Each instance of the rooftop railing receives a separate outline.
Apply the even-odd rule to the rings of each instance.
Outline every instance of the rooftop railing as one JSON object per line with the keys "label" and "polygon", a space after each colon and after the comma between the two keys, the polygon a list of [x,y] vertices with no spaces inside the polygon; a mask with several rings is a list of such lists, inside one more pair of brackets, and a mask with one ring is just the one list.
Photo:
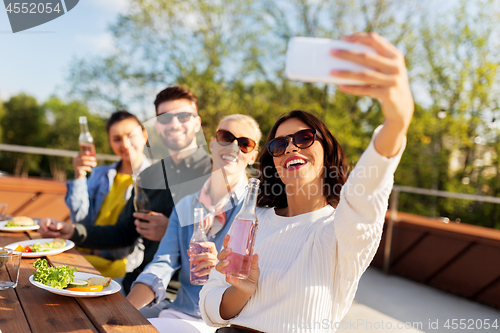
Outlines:
{"label": "rooftop railing", "polygon": [[[52,156],[73,157],[75,156],[80,152],[76,151],[57,149],[45,148],[26,146],[7,144],[0,144],[0,151],[5,151],[22,153],[43,155]],[[96,158],[99,160],[112,161],[118,161],[119,157],[115,155],[105,154],[96,154]]]}

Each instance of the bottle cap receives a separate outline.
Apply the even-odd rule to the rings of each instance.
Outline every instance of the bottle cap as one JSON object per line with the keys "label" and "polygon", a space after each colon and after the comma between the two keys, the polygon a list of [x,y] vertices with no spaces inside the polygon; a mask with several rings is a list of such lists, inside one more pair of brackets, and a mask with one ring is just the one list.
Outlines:
{"label": "bottle cap", "polygon": [[80,116],[79,118],[79,122],[80,124],[84,124],[87,123],[87,118],[84,116]]}

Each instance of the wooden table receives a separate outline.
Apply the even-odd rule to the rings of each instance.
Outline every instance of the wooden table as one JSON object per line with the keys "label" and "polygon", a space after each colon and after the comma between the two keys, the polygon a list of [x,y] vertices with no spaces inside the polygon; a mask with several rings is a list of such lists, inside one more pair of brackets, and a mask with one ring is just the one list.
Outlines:
{"label": "wooden table", "polygon": [[[36,287],[29,282],[33,269],[32,265],[36,258],[23,258],[21,264],[19,275],[18,284],[15,289],[0,291],[0,333],[15,333],[38,332],[42,333],[55,332],[158,332],[141,313],[130,304],[121,293],[92,298],[76,298],[57,295]],[[78,267],[79,272],[99,274],[97,270],[74,249],[56,255],[45,257],[52,266],[66,265]],[[0,247],[16,242],[30,239],[41,238],[37,232],[21,233],[12,233],[0,232]],[[0,274],[4,274],[3,279],[8,273],[3,269]]]}

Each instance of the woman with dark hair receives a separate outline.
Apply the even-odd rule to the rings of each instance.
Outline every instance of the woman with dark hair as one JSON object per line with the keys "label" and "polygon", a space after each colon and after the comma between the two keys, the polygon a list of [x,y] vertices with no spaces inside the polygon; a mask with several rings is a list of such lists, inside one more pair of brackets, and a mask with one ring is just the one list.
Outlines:
{"label": "woman with dark hair", "polygon": [[[98,166],[95,156],[79,154],[73,158],[73,164],[75,171],[75,178],[67,182],[66,203],[70,209],[72,223],[80,223],[88,225],[111,225],[116,223],[118,216],[123,209],[132,192],[132,175],[135,170],[140,172],[150,165],[149,161],[144,157],[143,152],[147,137],[146,133],[136,116],[124,110],[113,112],[106,124],[106,128],[110,145],[114,153],[120,157],[120,161],[106,166]],[[124,276],[126,272],[126,257],[132,252],[133,247],[111,251],[103,251],[79,249],[90,254],[85,256],[102,275],[116,278]],[[91,172],[90,177],[86,178],[87,172]]]}
{"label": "woman with dark hair", "polygon": [[338,86],[344,92],[376,98],[381,101],[385,119],[383,125],[376,129],[371,142],[354,169],[347,178],[345,156],[340,146],[325,125],[316,117],[303,111],[293,111],[278,120],[266,140],[267,150],[260,155],[261,184],[257,212],[259,225],[248,279],[238,279],[221,273],[228,264],[231,249],[227,247],[229,236],[224,239],[224,249],[218,255],[219,262],[200,295],[200,309],[205,322],[212,326],[232,325],[217,332],[334,332],[351,305],[361,276],[373,258],[380,241],[394,174],[405,146],[405,136],[413,114],[413,101],[406,73],[404,57],[396,48],[375,33],[358,33],[343,40],[371,46],[378,54],[367,54],[348,51],[332,50],[333,56],[359,63],[372,68],[363,72],[335,71],[331,75],[363,81],[365,86]]}
{"label": "woman with dark hair", "polygon": [[[298,136],[310,140],[314,136],[321,140],[324,151],[323,170],[324,183],[321,190],[327,201],[332,207],[336,207],[339,201],[340,195],[340,191],[347,178],[347,166],[345,161],[346,157],[342,148],[323,122],[313,115],[303,111],[298,110],[294,110],[279,119],[272,128],[268,136],[268,142],[276,137],[276,131],[281,124],[290,119],[296,119],[310,127]],[[273,157],[267,148],[261,155],[259,159],[260,165],[261,181],[261,190],[258,201],[260,207],[271,207],[282,208],[287,207],[286,187],[280,177],[274,177],[271,175],[277,175],[278,171],[273,161]],[[281,150],[286,149],[287,141],[282,141]],[[312,190],[319,191],[319,188],[308,188],[309,192]],[[274,142],[273,147],[281,142]],[[309,130],[314,128],[314,132]]]}

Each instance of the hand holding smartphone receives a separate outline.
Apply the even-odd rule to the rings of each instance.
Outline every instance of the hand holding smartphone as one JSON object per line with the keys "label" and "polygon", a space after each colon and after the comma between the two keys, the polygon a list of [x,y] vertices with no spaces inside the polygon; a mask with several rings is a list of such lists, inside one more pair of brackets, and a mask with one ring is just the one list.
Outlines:
{"label": "hand holding smartphone", "polygon": [[349,61],[337,58],[331,55],[331,50],[335,49],[348,50],[359,52],[376,53],[372,48],[362,44],[322,38],[298,37],[294,37],[289,41],[286,56],[286,64],[285,73],[288,79],[297,81],[347,85],[365,85],[366,83],[357,80],[334,77],[330,74],[332,70],[337,70],[362,71],[369,68]]}

